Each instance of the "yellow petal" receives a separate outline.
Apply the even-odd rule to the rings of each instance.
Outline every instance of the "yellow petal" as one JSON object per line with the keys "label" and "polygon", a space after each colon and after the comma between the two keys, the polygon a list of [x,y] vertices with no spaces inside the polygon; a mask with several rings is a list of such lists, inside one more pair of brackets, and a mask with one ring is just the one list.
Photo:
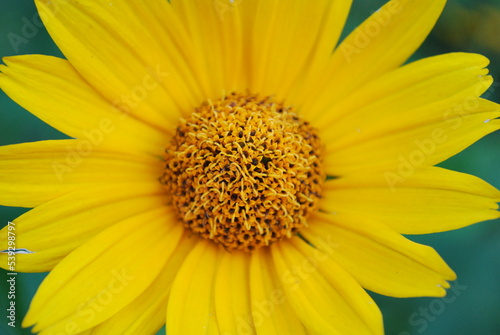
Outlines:
{"label": "yellow petal", "polygon": [[[252,319],[257,335],[272,335],[276,334],[291,335],[303,335],[308,333],[299,319],[292,307],[283,287],[275,268],[269,248],[261,248],[252,252],[250,267],[250,287],[252,307]],[[249,324],[252,322],[248,319]]]}
{"label": "yellow petal", "polygon": [[241,0],[234,1],[222,0],[178,1],[171,1],[173,11],[178,17],[185,29],[188,39],[189,53],[185,55],[205,93],[205,98],[216,99],[233,90],[243,91],[247,89],[243,63],[243,49],[242,26],[240,10]]}
{"label": "yellow petal", "polygon": [[486,135],[500,129],[500,120],[495,119],[500,116],[500,106],[487,100],[472,98],[473,107],[470,111],[462,109],[458,112],[442,110],[443,117],[439,120],[425,124],[412,126],[401,129],[396,129],[371,137],[367,140],[356,142],[351,145],[335,150],[327,150],[325,161],[325,169],[328,174],[339,176],[366,171],[392,171],[403,165],[409,165],[413,169],[437,164],[458,153]]}
{"label": "yellow petal", "polygon": [[244,27],[246,28],[244,37],[249,43],[243,47],[247,56],[247,74],[249,78],[249,87],[250,91],[268,95],[273,94],[280,100],[294,95],[288,93],[292,85],[301,86],[305,76],[315,75],[322,70],[330,56],[341,32],[350,6],[350,1],[328,1],[320,0],[311,5],[310,1],[302,0],[291,1],[269,0],[241,1]]}
{"label": "yellow petal", "polygon": [[90,330],[82,331],[84,332],[79,332],[78,335],[91,335],[93,333],[91,328]]}
{"label": "yellow petal", "polygon": [[349,94],[358,88],[381,75],[400,66],[422,43],[436,22],[445,4],[445,0],[423,0],[419,1],[403,0],[392,0],[374,13],[362,24],[355,29],[339,46],[334,53],[322,79],[318,80],[311,91],[304,91],[302,97],[296,99],[305,101],[300,106],[307,106],[307,113],[313,117],[321,113],[338,99]]}
{"label": "yellow petal", "polygon": [[153,281],[164,267],[169,255],[173,252],[183,233],[182,225],[171,223],[175,220],[171,215],[169,208],[164,207],[132,217],[112,226],[67,256],[47,277],[42,283],[35,296],[23,324],[24,328],[35,324],[34,331],[41,331],[41,335],[59,333],[64,331],[75,333],[75,330],[84,331],[106,320],[129,304],[142,293]]}
{"label": "yellow petal", "polygon": [[344,270],[329,259],[327,255],[309,246],[297,236],[289,243],[281,243],[273,245],[272,253],[277,272],[280,278],[290,303],[303,324],[314,334],[383,334],[382,318],[380,312],[373,301],[354,279],[347,274]]}
{"label": "yellow petal", "polygon": [[107,320],[93,328],[90,335],[103,335],[116,334],[125,335],[148,334],[155,334],[165,323],[165,317],[168,299],[172,283],[178,271],[185,259],[187,255],[192,249],[197,241],[196,237],[189,237],[184,233],[175,250],[169,255],[164,255],[168,260],[158,276],[152,284],[139,296],[131,303]]}
{"label": "yellow petal", "polygon": [[[16,248],[24,248],[34,253],[28,254],[17,254],[16,270],[23,272],[43,272],[52,270],[65,256],[103,230],[117,222],[140,213],[164,206],[165,196],[156,184],[148,185],[124,184],[111,187],[100,187],[96,189],[90,189],[78,190],[45,203],[22,215],[13,221],[16,228]],[[5,268],[7,262],[7,254],[0,253],[0,265]],[[6,239],[0,238],[0,250],[7,250],[7,244]],[[4,227],[0,236],[8,236]]]}
{"label": "yellow petal", "polygon": [[344,268],[365,288],[381,294],[397,297],[430,296],[445,296],[445,288],[449,287],[447,280],[452,280],[456,278],[454,273],[431,247],[420,245],[408,240],[387,226],[365,218],[361,213],[355,214],[328,214],[318,213],[310,220],[309,227],[302,232],[305,238],[319,249],[327,254]]}
{"label": "yellow petal", "polygon": [[219,96],[224,92],[236,90],[276,95],[281,100],[293,84],[298,87],[303,80],[298,78],[320,73],[330,56],[339,36],[350,6],[350,1],[335,1],[319,0],[312,7],[308,1],[301,0],[286,2],[275,0],[260,1],[203,0],[195,2],[191,1],[172,1],[172,5],[185,24],[196,54],[204,57],[190,57],[190,61],[196,69],[200,81],[206,89],[210,98]]}
{"label": "yellow petal", "polygon": [[87,140],[58,140],[0,146],[0,203],[7,206],[33,207],[67,193],[84,188],[91,188],[98,190],[101,185],[110,185],[122,183],[130,184],[134,183],[141,184],[154,183],[160,187],[156,179],[161,175],[162,164],[157,158],[123,153],[92,147]]}
{"label": "yellow petal", "polygon": [[457,107],[464,105],[463,109],[468,112],[474,112],[475,97],[479,97],[492,84],[492,78],[487,73],[488,59],[480,55],[463,53],[453,53],[423,59],[409,64],[388,73],[374,80],[347,97],[340,99],[332,105],[314,121],[317,127],[322,130],[321,138],[330,144],[330,150],[347,145],[355,141],[367,140],[368,136],[389,132],[417,125],[438,121],[447,117],[448,109],[458,113]]}
{"label": "yellow petal", "polygon": [[136,150],[159,155],[165,143],[165,133],[160,131],[156,126],[147,125],[135,118],[117,105],[106,100],[83,79],[67,60],[49,56],[35,55],[10,57],[2,59],[8,66],[0,65],[0,88],[12,99],[45,122],[71,137],[88,141],[95,148],[100,148],[106,146],[113,146],[115,150],[124,151]]}
{"label": "yellow petal", "polygon": [[221,334],[255,334],[252,317],[249,280],[249,268],[250,254],[241,252],[225,252],[221,254],[221,258],[216,277],[214,294],[217,319]]}
{"label": "yellow petal", "polygon": [[171,289],[171,294],[169,298],[167,310],[166,325],[167,333],[172,334],[188,334],[192,335],[203,334],[219,334],[214,303],[214,287],[217,268],[220,259],[221,251],[212,243],[201,239],[188,256],[178,272]]}
{"label": "yellow petal", "polygon": [[460,228],[481,221],[493,219],[500,217],[496,202],[500,201],[500,191],[478,178],[470,175],[435,167],[417,169],[404,165],[398,170],[392,170],[381,173],[364,173],[327,181],[320,206],[325,210],[331,212],[357,214],[376,220],[390,226],[398,232],[406,234],[419,234],[445,231]]}
{"label": "yellow petal", "polygon": [[[286,101],[292,105],[304,107],[302,111],[305,116],[309,116],[307,107],[301,106],[304,98],[303,93],[316,89],[318,81],[321,80],[325,70],[331,60],[332,54],[344,27],[352,4],[352,0],[345,0],[343,1],[327,1],[328,8],[322,9],[323,16],[317,39],[311,49],[312,51],[308,57],[310,57],[302,71],[296,79],[291,87],[290,91],[286,92],[287,86],[282,85],[276,88],[277,92],[285,92],[281,95],[286,97]],[[307,34],[300,32],[301,38],[312,40],[312,38]],[[297,51],[305,52],[299,47],[295,47],[291,52],[294,56]],[[309,27],[312,22],[307,22],[305,27]],[[293,59],[296,57],[290,57],[287,59]]]}
{"label": "yellow petal", "polygon": [[138,3],[129,1],[103,2],[57,1],[37,0],[36,4],[41,18],[49,33],[66,57],[76,69],[93,87],[113,104],[152,125],[168,130],[176,123],[182,112],[191,111],[193,107],[198,105],[203,99],[198,89],[197,82],[183,54],[188,51],[182,48],[190,44],[183,34],[184,30],[168,2],[159,0]]}

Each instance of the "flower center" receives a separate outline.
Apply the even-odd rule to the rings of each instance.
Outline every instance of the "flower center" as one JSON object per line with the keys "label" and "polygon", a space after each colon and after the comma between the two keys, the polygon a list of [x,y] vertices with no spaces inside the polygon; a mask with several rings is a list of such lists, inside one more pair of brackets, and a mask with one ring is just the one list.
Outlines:
{"label": "flower center", "polygon": [[165,166],[161,181],[184,226],[195,234],[221,245],[227,250],[241,250],[250,251],[296,234],[306,224],[306,217],[317,208],[325,177],[321,164],[322,147],[316,130],[296,114],[292,109],[274,101],[271,97],[261,98],[257,96],[233,93],[217,101],[207,101],[194,111],[187,120],[182,119],[172,140],[165,150]]}

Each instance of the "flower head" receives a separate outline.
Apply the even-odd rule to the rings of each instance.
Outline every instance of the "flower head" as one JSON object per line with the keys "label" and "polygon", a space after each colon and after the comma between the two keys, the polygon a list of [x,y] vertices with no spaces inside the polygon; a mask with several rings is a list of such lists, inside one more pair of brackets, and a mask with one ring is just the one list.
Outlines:
{"label": "flower head", "polygon": [[2,205],[34,208],[14,221],[18,237],[13,248],[2,230],[0,264],[7,267],[9,257],[16,257],[17,271],[51,271],[38,290],[23,325],[43,334],[153,334],[166,322],[167,334],[383,334],[381,313],[365,289],[395,297],[443,296],[455,274],[432,248],[412,242],[400,234],[422,234],[454,229],[497,217],[500,192],[479,178],[434,166],[499,128],[500,106],[480,97],[492,83],[485,56],[455,52],[403,65],[428,34],[444,6],[444,0],[391,0],[341,42],[337,43],[350,7],[350,1],[229,0],[61,1],[36,0],[41,19],[67,59],[37,55],[7,57],[1,67],[0,88],[22,106],[72,139],[19,144],[0,147],[0,189]]}

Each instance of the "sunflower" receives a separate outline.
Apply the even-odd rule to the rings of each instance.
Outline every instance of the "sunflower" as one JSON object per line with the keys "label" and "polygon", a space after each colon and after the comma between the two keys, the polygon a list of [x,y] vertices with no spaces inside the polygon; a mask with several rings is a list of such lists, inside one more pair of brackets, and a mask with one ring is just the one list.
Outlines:
{"label": "sunflower", "polygon": [[455,274],[432,248],[409,241],[400,234],[424,234],[460,228],[481,221],[498,218],[499,191],[476,177],[434,166],[499,128],[500,106],[480,97],[493,82],[486,68],[489,60],[478,54],[454,53],[427,58],[403,65],[431,30],[446,2],[441,0],[391,0],[338,44],[351,1],[220,0],[78,1],[35,1],[46,28],[67,59],[32,54],[5,58],[0,77],[0,88],[22,107],[72,138],[1,146],[1,205],[34,208],[13,221],[16,233],[15,247],[6,239],[8,226],[1,233],[1,267],[8,268],[9,257],[16,260],[16,271],[50,272],[37,291],[22,325],[42,334],[153,334],[166,323],[167,334],[384,334],[381,313],[364,289],[394,297],[443,296]]}

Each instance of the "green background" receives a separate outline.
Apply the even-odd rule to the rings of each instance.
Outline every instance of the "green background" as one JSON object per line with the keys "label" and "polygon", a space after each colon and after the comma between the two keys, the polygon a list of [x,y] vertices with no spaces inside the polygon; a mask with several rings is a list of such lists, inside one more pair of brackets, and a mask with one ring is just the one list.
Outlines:
{"label": "green background", "polygon": [[[458,276],[457,286],[445,299],[427,298],[395,299],[372,294],[383,312],[387,335],[425,334],[430,335],[468,335],[472,334],[491,335],[500,334],[500,219],[479,224],[456,231],[422,236],[410,236],[412,240],[433,246],[456,272]],[[500,12],[499,2],[495,0],[487,1],[466,1],[450,0],[436,27],[412,60],[453,51],[465,51],[481,53],[491,60],[490,71],[497,82],[485,95],[489,99],[500,102]],[[22,30],[26,23],[37,19],[36,10],[31,0],[0,0],[0,57],[27,54],[43,54],[63,56],[43,28],[33,25],[36,29],[29,32],[28,38],[15,47],[8,39],[9,34],[23,35]],[[49,139],[61,139],[66,137],[42,122],[14,103],[0,91],[0,145]],[[442,164],[444,167],[478,176],[500,189],[500,131],[486,137],[463,152]],[[6,271],[0,269],[0,334],[30,334],[28,330],[22,330],[19,325],[28,308],[30,301],[45,274],[18,274],[16,303],[17,309],[17,328],[8,327],[6,316],[7,296]],[[346,32],[351,30],[381,5],[384,1],[359,1],[354,1],[353,9],[348,22]],[[5,225],[27,210],[19,208],[0,207],[0,226]]]}

